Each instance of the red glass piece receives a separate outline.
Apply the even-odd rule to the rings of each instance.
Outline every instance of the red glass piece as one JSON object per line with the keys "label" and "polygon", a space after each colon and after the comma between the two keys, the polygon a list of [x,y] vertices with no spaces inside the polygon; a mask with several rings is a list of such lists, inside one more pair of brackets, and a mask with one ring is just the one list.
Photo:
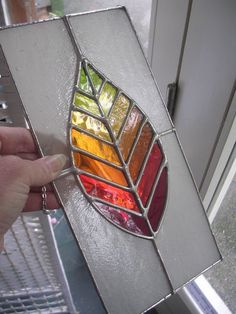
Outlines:
{"label": "red glass piece", "polygon": [[158,183],[154,193],[153,198],[150,205],[148,213],[148,218],[154,232],[156,232],[158,228],[160,221],[162,217],[166,202],[167,194],[167,181],[168,175],[167,168],[164,168],[161,175]]}
{"label": "red glass piece", "polygon": [[110,206],[100,203],[95,203],[99,210],[104,216],[115,224],[133,233],[141,235],[150,236],[151,236],[150,230],[144,218],[136,216]]}
{"label": "red glass piece", "polygon": [[85,188],[87,193],[91,196],[93,196],[99,198],[108,202],[112,204],[120,206],[136,212],[140,212],[133,195],[132,193],[126,191],[116,187],[110,185],[106,183],[101,181],[82,174],[81,173],[80,178],[82,183]]}
{"label": "red glass piece", "polygon": [[161,150],[158,144],[156,143],[155,143],[151,151],[149,158],[147,162],[141,179],[137,189],[140,197],[144,206],[146,206],[146,204],[153,186],[156,176],[161,165],[163,159],[163,155]]}

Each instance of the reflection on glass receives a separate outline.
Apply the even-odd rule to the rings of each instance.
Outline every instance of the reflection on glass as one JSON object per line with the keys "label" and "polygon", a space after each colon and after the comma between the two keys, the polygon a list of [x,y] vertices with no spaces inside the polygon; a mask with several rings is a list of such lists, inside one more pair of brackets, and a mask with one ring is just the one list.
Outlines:
{"label": "reflection on glass", "polygon": [[[86,60],[86,68],[81,67],[79,83],[80,92],[76,91],[70,115],[70,122],[72,126],[70,135],[72,146],[72,158],[84,190],[91,202],[110,221],[134,234],[152,237],[157,229],[163,214],[167,193],[167,171],[166,167],[160,174],[160,169],[164,160],[164,155],[159,141],[153,142],[155,132],[144,114],[125,94],[111,83],[89,63]],[[160,176],[159,180],[156,185],[156,179]],[[137,212],[143,216],[137,216]]]}

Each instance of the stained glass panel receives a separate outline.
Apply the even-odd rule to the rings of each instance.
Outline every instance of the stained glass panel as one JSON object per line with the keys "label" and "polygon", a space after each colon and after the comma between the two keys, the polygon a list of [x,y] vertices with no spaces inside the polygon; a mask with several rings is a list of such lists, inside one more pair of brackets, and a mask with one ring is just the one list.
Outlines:
{"label": "stained glass panel", "polygon": [[[155,231],[148,224],[148,217],[146,214],[149,209],[146,202],[150,199],[149,204],[154,194],[153,189],[157,178],[158,180],[158,172],[164,157],[160,147],[160,142],[152,144],[153,139],[155,132],[145,116],[134,102],[127,97],[124,92],[117,87],[107,81],[106,77],[97,71],[91,73],[92,67],[87,59],[85,63],[90,72],[90,76],[94,75],[97,81],[105,82],[100,94],[94,94],[93,105],[87,107],[88,115],[74,110],[72,104],[71,119],[72,125],[76,125],[78,129],[72,128],[71,133],[72,150],[77,149],[72,155],[74,163],[78,170],[78,177],[86,193],[93,203],[95,198],[105,202],[102,207],[101,213],[105,213],[113,223],[133,233],[146,236],[154,235]],[[91,116],[95,102],[101,109],[102,116],[99,120]],[[133,217],[125,213],[121,209],[142,213],[142,217]],[[155,209],[153,206],[152,213],[155,217]],[[85,73],[81,65],[80,72]],[[109,208],[113,212],[108,215]],[[110,144],[101,140],[111,141]],[[161,218],[158,214],[157,222]],[[138,183],[136,187],[136,182],[139,177]],[[144,118],[146,122],[142,125]],[[111,206],[115,204],[118,208]],[[119,221],[123,221],[122,225]],[[79,75],[80,78],[84,76]],[[126,186],[128,190],[124,189]]]}
{"label": "stained glass panel", "polygon": [[[69,17],[72,33],[65,21],[60,19],[32,25],[1,30],[0,41],[16,85],[28,115],[28,121],[44,155],[59,153],[68,154],[70,149],[72,158],[68,161],[66,170],[54,183],[69,221],[81,247],[107,311],[111,313],[124,314],[142,313],[221,258],[214,241],[202,206],[176,136],[175,130],[169,119],[154,81],[124,9],[117,9],[107,11]],[[155,177],[152,187],[140,191],[142,179],[150,160],[151,148],[147,149],[135,184],[129,174],[127,163],[135,151],[136,142],[145,121],[154,126],[152,142],[157,144],[160,137],[163,159]],[[83,175],[108,185],[126,192],[131,193],[139,211],[126,210],[101,198],[97,201],[86,192],[85,186],[80,191],[77,178]],[[73,112],[79,111],[100,120],[107,128],[112,144],[105,147],[113,150],[112,155],[117,155],[117,164],[104,158],[104,138],[97,142],[94,133],[86,134],[86,129],[81,127],[81,135],[70,133]],[[122,94],[129,99],[130,104],[123,121],[116,130],[110,119],[115,101]],[[106,108],[106,120],[99,108],[99,97],[105,85],[112,81],[116,92],[111,102]],[[123,173],[127,184],[126,188],[116,175],[109,179],[107,175],[113,168]],[[103,81],[95,84],[89,69],[89,65]],[[73,42],[73,34],[85,55],[88,62],[78,52]],[[168,200],[162,196],[161,185],[165,194],[168,190]],[[92,160],[97,160],[99,171],[95,168],[95,163],[90,166]],[[78,70],[83,64],[85,73],[79,74]],[[114,192],[112,196],[104,194],[106,199],[113,198]],[[47,41],[49,33],[54,40]],[[83,86],[76,82],[82,78]],[[39,59],[45,60],[39,66]],[[162,166],[169,167],[162,172]],[[80,158],[86,156],[82,164]],[[101,153],[92,152],[100,149]],[[155,200],[159,201],[159,208]]]}

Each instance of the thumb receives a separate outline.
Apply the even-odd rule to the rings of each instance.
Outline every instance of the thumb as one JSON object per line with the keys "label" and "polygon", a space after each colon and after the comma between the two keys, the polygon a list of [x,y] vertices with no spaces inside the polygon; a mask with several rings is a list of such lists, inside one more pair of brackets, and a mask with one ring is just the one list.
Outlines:
{"label": "thumb", "polygon": [[39,186],[44,185],[55,179],[59,174],[66,162],[66,156],[62,154],[56,154],[58,155],[47,156],[37,160],[29,162],[26,162],[23,170],[24,170],[22,174],[22,181],[29,186]]}

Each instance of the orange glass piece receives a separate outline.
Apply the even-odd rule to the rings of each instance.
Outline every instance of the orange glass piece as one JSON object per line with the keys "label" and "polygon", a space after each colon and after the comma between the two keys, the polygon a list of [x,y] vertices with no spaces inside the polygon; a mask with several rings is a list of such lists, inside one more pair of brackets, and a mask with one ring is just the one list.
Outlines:
{"label": "orange glass piece", "polygon": [[120,165],[120,161],[118,156],[115,150],[112,146],[94,138],[88,135],[74,129],[72,129],[71,132],[72,144],[77,148],[79,148],[83,150],[96,156],[106,160],[117,165]]}
{"label": "orange glass piece", "polygon": [[78,177],[80,177],[82,183],[85,188],[87,193],[91,196],[96,197],[102,200],[106,201],[110,203],[136,212],[140,212],[135,200],[133,194],[127,191],[125,191],[119,188],[115,187],[103,182],[92,178],[82,174]]}
{"label": "orange glass piece", "polygon": [[101,92],[99,99],[99,101],[105,115],[107,115],[110,109],[113,104],[117,91],[117,89],[111,84],[107,82],[104,86]]}
{"label": "orange glass piece", "polygon": [[138,141],[136,145],[132,156],[130,161],[129,168],[130,174],[134,183],[137,179],[142,165],[151,143],[153,136],[153,131],[149,123],[146,123],[143,128]]}
{"label": "orange glass piece", "polygon": [[140,111],[136,106],[134,106],[129,115],[125,124],[121,138],[120,137],[119,148],[125,161],[127,160],[130,151],[135,139],[140,126],[143,119],[143,115]]}
{"label": "orange glass piece", "polygon": [[121,94],[116,100],[113,106],[109,115],[109,121],[111,125],[113,131],[115,135],[116,136],[117,136],[119,132],[125,118],[130,105],[130,102],[128,98]]}
{"label": "orange glass piece", "polygon": [[164,168],[161,175],[154,194],[153,197],[148,213],[148,218],[152,227],[153,231],[155,232],[157,231],[164,211],[167,197],[167,185],[168,173],[167,168]]}
{"label": "orange glass piece", "polygon": [[148,199],[153,186],[155,180],[163,159],[163,155],[161,150],[158,144],[156,143],[155,143],[152,149],[148,160],[144,170],[143,175],[138,186],[138,192],[144,206],[146,206],[146,203]]}
{"label": "orange glass piece", "polygon": [[97,104],[94,100],[78,92],[76,92],[74,97],[74,101],[73,102],[76,107],[81,108],[87,110],[87,111],[100,116],[100,112]]}
{"label": "orange glass piece", "polygon": [[96,202],[95,205],[104,216],[118,226],[136,234],[140,235],[151,236],[151,233],[147,223],[143,217],[139,217],[128,213],[116,208],[100,203]]}
{"label": "orange glass piece", "polygon": [[76,111],[72,111],[71,120],[72,124],[76,126],[89,132],[90,133],[95,135],[103,139],[111,142],[111,139],[108,131],[104,124],[100,121],[86,114]]}
{"label": "orange glass piece", "polygon": [[74,160],[76,167],[82,170],[86,171],[90,173],[98,176],[107,180],[127,187],[128,185],[124,175],[122,171],[111,166],[107,165],[102,162],[89,157],[84,155],[80,153],[74,152],[73,154]]}

